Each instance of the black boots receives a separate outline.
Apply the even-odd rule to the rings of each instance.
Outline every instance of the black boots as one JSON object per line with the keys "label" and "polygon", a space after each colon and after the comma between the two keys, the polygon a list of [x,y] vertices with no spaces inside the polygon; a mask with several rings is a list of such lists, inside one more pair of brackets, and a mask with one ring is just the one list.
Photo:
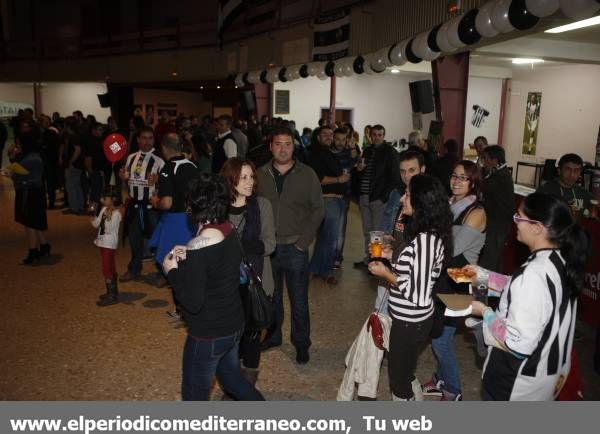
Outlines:
{"label": "black boots", "polygon": [[106,282],[106,293],[101,295],[97,302],[97,306],[102,307],[116,304],[119,302],[117,282],[116,277],[111,280]]}
{"label": "black boots", "polygon": [[29,249],[28,255],[22,262],[23,265],[34,265],[38,263],[42,258],[49,257],[50,255],[51,248],[50,244],[46,243],[47,244],[40,244],[39,250],[38,248],[33,249]]}
{"label": "black boots", "polygon": [[29,251],[28,255],[22,262],[23,265],[33,265],[39,262],[40,258],[40,251],[36,248],[34,249],[29,249]]}
{"label": "black boots", "polygon": [[50,255],[51,249],[51,245],[47,243],[45,244],[40,244],[39,252],[41,257],[49,257]]}

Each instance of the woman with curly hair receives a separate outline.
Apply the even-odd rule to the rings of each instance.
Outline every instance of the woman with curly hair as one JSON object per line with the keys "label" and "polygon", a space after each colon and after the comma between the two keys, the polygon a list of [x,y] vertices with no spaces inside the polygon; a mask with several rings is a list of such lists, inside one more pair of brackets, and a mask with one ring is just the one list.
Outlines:
{"label": "woman with curly hair", "polygon": [[401,200],[403,206],[402,213],[411,217],[405,228],[405,243],[395,249],[385,249],[383,256],[391,260],[392,270],[379,261],[370,262],[369,267],[371,273],[390,282],[389,311],[392,318],[392,325],[389,342],[389,368],[390,384],[394,400],[406,401],[415,399],[412,386],[419,348],[428,338],[432,327],[434,308],[432,297],[432,290],[452,252],[452,215],[444,187],[437,179],[426,175],[416,175],[411,180],[405,194]]}
{"label": "woman with curly hair", "polygon": [[244,330],[244,313],[238,287],[241,250],[232,225],[227,220],[231,196],[225,183],[219,176],[204,174],[190,182],[186,196],[187,212],[198,228],[196,235],[186,246],[176,246],[164,259],[163,266],[181,307],[184,318],[188,326],[188,334],[183,352],[182,400],[207,400],[214,375],[228,394],[239,400],[265,400],[262,396],[242,374],[239,362],[239,343]]}

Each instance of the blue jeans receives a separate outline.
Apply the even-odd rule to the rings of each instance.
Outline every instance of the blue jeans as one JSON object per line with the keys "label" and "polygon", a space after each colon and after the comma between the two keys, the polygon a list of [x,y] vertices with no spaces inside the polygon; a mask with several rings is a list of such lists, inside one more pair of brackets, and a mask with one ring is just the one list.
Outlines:
{"label": "blue jeans", "polygon": [[188,335],[185,343],[183,355],[182,388],[182,401],[208,401],[209,392],[215,375],[226,392],[238,400],[247,401],[263,401],[264,397],[242,376],[238,352],[239,343],[242,331],[229,336],[214,338],[199,338]]}
{"label": "blue jeans", "polygon": [[308,302],[308,252],[299,250],[294,244],[278,244],[271,259],[271,263],[274,282],[274,288],[273,301],[275,313],[275,319],[269,340],[273,344],[278,345],[282,344],[282,326],[284,318],[283,291],[285,277],[291,308],[291,342],[297,348],[307,348],[311,346],[310,335],[310,320]]}
{"label": "blue jeans", "polygon": [[458,363],[456,357],[454,346],[454,336],[456,332],[456,327],[449,326],[445,325],[442,334],[439,338],[432,339],[432,348],[437,358],[438,364],[436,372],[437,378],[444,381],[444,389],[448,392],[455,394],[461,393]]}
{"label": "blue jeans", "polygon": [[324,207],[325,215],[318,232],[310,265],[309,271],[314,274],[324,277],[329,277],[332,273],[336,256],[336,252],[339,230],[344,209],[344,198],[324,197]]}
{"label": "blue jeans", "polygon": [[350,197],[346,195],[343,199],[344,203],[344,207],[342,212],[341,221],[339,227],[338,237],[336,247],[336,254],[335,261],[342,263],[343,259],[343,253],[345,242],[347,223],[348,214],[350,202]]}

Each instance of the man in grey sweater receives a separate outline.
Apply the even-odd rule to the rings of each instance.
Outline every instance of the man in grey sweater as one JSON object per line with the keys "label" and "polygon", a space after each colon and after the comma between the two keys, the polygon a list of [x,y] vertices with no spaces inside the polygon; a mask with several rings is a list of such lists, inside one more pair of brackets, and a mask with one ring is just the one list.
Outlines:
{"label": "man in grey sweater", "polygon": [[294,150],[293,134],[287,127],[273,129],[270,135],[270,148],[273,155],[272,161],[258,170],[258,184],[259,194],[270,200],[273,208],[277,246],[271,260],[275,287],[273,299],[275,311],[275,322],[268,338],[263,344],[263,350],[282,345],[281,329],[284,317],[283,296],[283,288],[285,279],[291,306],[291,340],[297,351],[297,362],[303,364],[309,362],[310,332],[310,322],[308,302],[308,249],[324,216],[324,208],[320,182],[312,169],[293,158]]}

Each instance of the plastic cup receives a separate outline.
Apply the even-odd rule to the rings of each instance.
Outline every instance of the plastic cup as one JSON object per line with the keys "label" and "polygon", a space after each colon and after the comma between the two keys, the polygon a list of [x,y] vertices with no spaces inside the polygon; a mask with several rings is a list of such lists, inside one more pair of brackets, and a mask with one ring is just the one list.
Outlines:
{"label": "plastic cup", "polygon": [[480,278],[476,278],[472,285],[472,292],[475,300],[487,304],[488,287],[487,283],[487,276],[481,276]]}
{"label": "plastic cup", "polygon": [[370,231],[370,248],[372,257],[382,257],[384,238],[385,233],[382,231]]}

